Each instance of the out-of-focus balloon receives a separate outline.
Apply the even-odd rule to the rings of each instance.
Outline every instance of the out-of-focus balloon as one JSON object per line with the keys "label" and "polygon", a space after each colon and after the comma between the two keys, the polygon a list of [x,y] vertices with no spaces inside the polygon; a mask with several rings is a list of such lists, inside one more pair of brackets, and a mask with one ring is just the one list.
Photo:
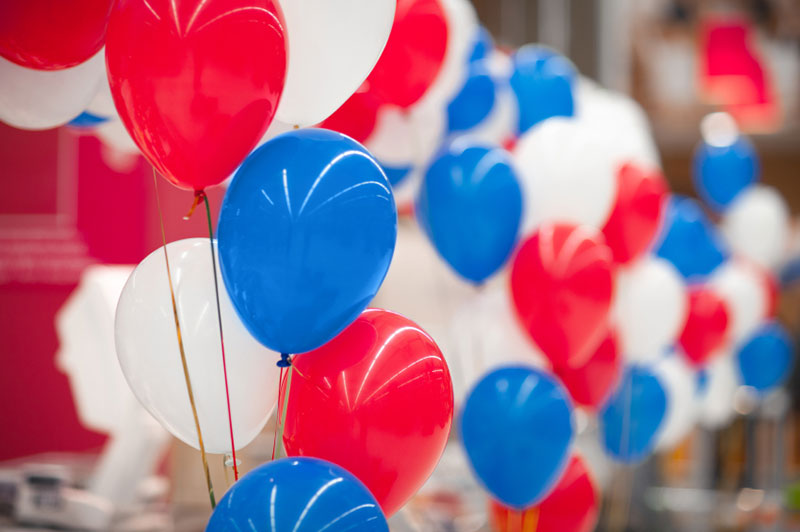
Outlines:
{"label": "out-of-focus balloon", "polygon": [[760,393],[765,394],[780,385],[788,376],[793,365],[795,353],[795,347],[787,331],[777,322],[772,321],[765,324],[754,332],[741,346],[737,354],[738,369],[743,384],[752,387]]}
{"label": "out-of-focus balloon", "polygon": [[715,113],[706,117],[701,126],[704,138],[695,150],[693,164],[693,178],[696,191],[703,201],[717,212],[725,210],[745,189],[758,180],[760,168],[757,153],[748,139],[740,135],[732,118],[724,113]]}
{"label": "out-of-focus balloon", "polygon": [[517,50],[512,57],[514,67],[510,82],[517,99],[519,108],[519,118],[517,133],[521,135],[537,124],[548,118],[556,116],[571,117],[574,112],[574,89],[576,82],[576,69],[570,61],[553,50],[539,45],[525,45]]}
{"label": "out-of-focus balloon", "polygon": [[603,242],[602,235],[588,227],[563,224],[545,224],[522,244],[514,260],[511,275],[511,286],[513,301],[519,318],[524,328],[554,366],[580,366],[588,360],[606,331],[613,290],[611,251]]}
{"label": "out-of-focus balloon", "polygon": [[464,132],[476,127],[489,114],[496,103],[497,86],[486,61],[475,61],[469,65],[467,78],[461,88],[452,100],[447,104],[448,128],[450,132]]}
{"label": "out-of-focus balloon", "polygon": [[508,259],[516,243],[522,215],[522,194],[510,156],[505,150],[475,143],[467,138],[457,139],[445,146],[426,172],[417,201],[415,212],[420,224],[441,256],[461,276],[474,283],[481,283],[497,271]]}
{"label": "out-of-focus balloon", "polygon": [[698,406],[696,402],[697,390],[697,381],[695,372],[685,361],[679,353],[671,352],[660,359],[653,368],[660,379],[667,397],[667,407],[663,423],[659,433],[656,448],[662,450],[668,450],[679,444],[687,436],[694,425],[697,415]]}
{"label": "out-of-focus balloon", "polygon": [[735,345],[755,330],[768,315],[769,299],[769,289],[763,273],[759,271],[758,267],[742,259],[733,258],[714,271],[708,282],[708,286],[712,289],[725,301],[729,316],[728,331],[730,341]]}
{"label": "out-of-focus balloon", "polygon": [[724,353],[711,360],[704,370],[706,374],[706,382],[700,398],[699,421],[708,429],[718,429],[728,424],[735,414],[734,405],[734,398],[739,385],[739,377],[731,353]]}
{"label": "out-of-focus balloon", "polygon": [[436,78],[442,67],[448,42],[448,26],[440,0],[398,0],[390,35],[382,54],[368,78],[369,86],[384,102],[407,108],[420,99]]}
{"label": "out-of-focus balloon", "polygon": [[[197,436],[180,357],[163,249],[159,248],[146,257],[132,273],[124,288],[118,304],[115,323],[115,339],[117,355],[127,382],[143,406],[171,433],[184,442],[198,448]],[[172,279],[188,368],[205,448],[210,454],[231,452],[227,405],[211,258],[208,239],[193,238],[173,242],[167,245]],[[275,364],[276,355],[261,346],[246,330],[236,313],[218,275],[222,319],[234,438],[237,449],[244,447],[258,435],[269,417],[277,399],[278,369]]]}
{"label": "out-of-focus balloon", "polygon": [[81,130],[91,129],[107,121],[109,119],[95,115],[89,112],[85,111],[67,123],[68,126]]}
{"label": "out-of-focus balloon", "polygon": [[373,298],[385,276],[393,253],[397,231],[397,215],[390,186],[378,164],[362,146],[342,134],[320,129],[302,129],[279,136],[254,151],[240,167],[229,187],[220,212],[218,233],[222,274],[234,305],[251,333],[263,344],[282,353],[302,353],[318,347],[332,338],[355,319]]}
{"label": "out-of-focus balloon", "polygon": [[728,251],[721,237],[696,200],[681,196],[673,196],[666,210],[663,228],[655,246],[656,254],[672,263],[684,277],[690,280],[704,279],[727,259]]}
{"label": "out-of-focus balloon", "polygon": [[491,33],[483,26],[479,26],[471,41],[472,48],[469,57],[469,61],[478,61],[487,58],[492,52],[494,48],[494,42]]}
{"label": "out-of-focus balloon", "polygon": [[602,229],[607,244],[611,249],[616,263],[629,263],[647,250],[655,237],[660,226],[669,188],[660,171],[643,168],[635,163],[627,163],[617,171],[617,195],[611,213]]}
{"label": "out-of-focus balloon", "polygon": [[641,461],[653,450],[667,411],[668,398],[663,385],[652,369],[642,365],[633,365],[628,367],[621,380],[617,389],[599,414],[601,436],[605,452],[615,460],[626,463],[635,463]]}
{"label": "out-of-focus balloon", "polygon": [[320,457],[345,468],[361,480],[375,496],[386,514],[390,517],[421,487],[436,466],[447,442],[453,415],[453,393],[451,377],[444,357],[435,343],[419,326],[400,315],[379,309],[368,309],[351,325],[332,340],[316,350],[295,359],[287,412],[284,442],[287,454]]}
{"label": "out-of-focus balloon", "polygon": [[[39,70],[61,70],[77,66],[96,54],[103,46],[110,11],[114,0],[86,0],[77,5],[70,2],[53,2],[49,0],[28,0],[18,1],[10,0],[0,3],[0,54],[6,59],[24,67]],[[0,80],[6,75],[0,73]]]}
{"label": "out-of-focus balloon", "polygon": [[684,282],[680,275],[670,263],[659,257],[647,255],[628,268],[621,269],[618,276],[614,310],[616,323],[620,335],[622,350],[626,358],[632,361],[643,361],[657,356],[667,347],[676,341],[685,322],[688,310],[688,299]]}
{"label": "out-of-focus balloon", "polygon": [[330,116],[321,123],[319,127],[342,133],[361,143],[365,142],[372,134],[375,128],[380,103],[377,97],[363,86],[352,95]]}
{"label": "out-of-focus balloon", "polygon": [[[0,57],[0,120],[14,127],[33,130],[49,129],[65,124],[82,113],[94,96],[105,72],[103,51],[100,51],[84,62],[72,67],[55,71],[42,71],[24,67]],[[22,4],[26,3],[11,1],[2,4]],[[0,20],[6,21],[0,14]]]}
{"label": "out-of-focus balloon", "polygon": [[396,0],[349,0],[334,2],[327,0],[281,0],[281,6],[285,19],[288,44],[288,64],[284,89],[276,115],[277,119],[288,124],[306,126],[317,123],[331,115],[362,83],[378,60],[387,42],[394,18]]}
{"label": "out-of-focus balloon", "polygon": [[342,532],[356,530],[366,532],[390,532],[385,517],[373,496],[361,482],[346,470],[334,464],[314,458],[286,458],[264,464],[247,473],[229,489],[214,510],[205,532],[227,532],[231,531],[270,532],[284,531],[305,532]]}
{"label": "out-of-focus balloon", "polygon": [[578,455],[573,455],[564,473],[555,488],[541,503],[522,512],[505,507],[494,500],[490,501],[490,520],[493,531],[501,532],[592,532],[597,524],[600,507],[600,496],[583,458]]}
{"label": "out-of-focus balloon", "polygon": [[730,205],[724,215],[721,224],[721,230],[728,244],[733,251],[769,269],[775,268],[784,257],[789,239],[790,225],[790,214],[787,204],[778,191],[771,187],[760,185],[756,185],[745,190]]}
{"label": "out-of-focus balloon", "polygon": [[525,193],[526,217],[524,228],[526,233],[534,229],[545,221],[581,224],[600,229],[605,224],[612,209],[617,192],[617,166],[623,163],[609,161],[603,152],[608,143],[604,139],[605,126],[568,118],[551,118],[532,129],[521,137],[514,149],[515,160],[523,178],[523,189]]}
{"label": "out-of-focus balloon", "polygon": [[141,156],[141,152],[132,139],[122,122],[118,120],[108,120],[93,129],[93,134],[101,141],[102,145],[101,156],[106,165],[118,172],[126,173],[132,171],[138,163]]}
{"label": "out-of-focus balloon", "polygon": [[679,338],[679,343],[688,362],[695,367],[701,367],[705,365],[711,356],[728,341],[728,330],[730,321],[728,307],[726,303],[712,288],[702,285],[689,288],[689,303],[686,321]]}
{"label": "out-of-focus balloon", "polygon": [[598,408],[610,394],[616,386],[622,364],[622,357],[619,351],[617,336],[614,330],[609,330],[606,336],[599,344],[589,359],[582,365],[575,367],[562,366],[554,368],[554,372],[561,380],[574,402],[578,405],[594,409]]}
{"label": "out-of-focus balloon", "polygon": [[461,434],[465,451],[475,474],[492,496],[507,506],[520,510],[539,502],[550,492],[562,474],[567,463],[574,430],[571,405],[565,390],[548,373],[523,366],[508,366],[489,372],[471,391],[465,403],[461,418]]}
{"label": "out-of-focus balloon", "polygon": [[108,28],[106,58],[111,89],[120,117],[145,156],[162,175],[180,187],[199,190],[226,180],[263,136],[274,116],[284,85],[287,59],[283,17],[276,0],[119,0],[113,9]]}

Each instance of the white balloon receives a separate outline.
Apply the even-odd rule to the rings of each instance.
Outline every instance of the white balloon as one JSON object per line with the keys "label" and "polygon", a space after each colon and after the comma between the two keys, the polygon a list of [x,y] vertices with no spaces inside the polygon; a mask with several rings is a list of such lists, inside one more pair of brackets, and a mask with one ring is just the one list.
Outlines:
{"label": "white balloon", "polygon": [[12,126],[23,129],[38,130],[53,128],[65,124],[83,112],[96,93],[100,82],[105,73],[104,50],[102,50],[83,63],[67,69],[51,71],[41,71],[24,67],[0,57],[0,120]]}
{"label": "white balloon", "polygon": [[138,163],[141,154],[139,149],[136,145],[125,127],[121,121],[112,119],[95,127],[92,132],[102,143],[101,157],[108,167],[118,172],[125,173],[132,171]]}
{"label": "white balloon", "polygon": [[694,371],[689,367],[681,353],[673,352],[658,361],[654,366],[654,370],[664,386],[667,397],[667,410],[659,434],[656,445],[657,450],[668,450],[681,442],[688,434],[693,427],[696,420],[697,377]]}
{"label": "white balloon", "polygon": [[735,415],[734,400],[739,384],[739,379],[733,356],[729,353],[723,353],[713,358],[706,367],[707,380],[701,400],[699,419],[703,426],[709,429],[718,429],[728,424]]}
{"label": "white balloon", "polygon": [[[159,248],[146,257],[134,270],[127,282],[118,303],[115,325],[115,340],[118,357],[127,382],[143,406],[171,433],[186,443],[198,448],[197,436],[182,368],[165,265],[164,248]],[[207,239],[194,238],[171,242],[167,247],[188,368],[206,450],[211,453],[225,453],[231,450],[225,389],[209,243]],[[247,331],[234,310],[218,270],[218,279],[234,436],[237,449],[249,444],[263,428],[277,400],[279,370],[276,365],[278,355],[261,346]]]}
{"label": "white balloon", "polygon": [[742,192],[724,214],[721,226],[722,233],[732,250],[767,268],[774,268],[779,265],[786,251],[790,233],[790,218],[788,206],[778,191],[771,187],[763,185],[755,185]]}
{"label": "white balloon", "polygon": [[396,4],[395,0],[280,0],[286,23],[288,43],[288,61],[285,85],[276,116],[282,122],[293,125],[312,125],[320,122],[329,116],[351,96],[366,78],[380,57],[392,28]]}
{"label": "white balloon", "polygon": [[643,361],[657,357],[676,340],[685,322],[688,310],[688,300],[684,281],[672,264],[661,258],[648,255],[639,260],[629,268],[621,269],[618,276],[614,315],[625,357],[632,361]]}
{"label": "white balloon", "polygon": [[761,273],[753,266],[742,260],[733,259],[727,262],[713,272],[707,283],[726,301],[730,319],[728,329],[732,343],[735,345],[751,334],[762,322],[766,318],[769,302],[766,284]]}
{"label": "white balloon", "polygon": [[97,91],[85,110],[94,115],[107,118],[114,118],[119,120],[119,116],[114,103],[109,83],[105,62],[103,68],[103,74],[98,84]]}

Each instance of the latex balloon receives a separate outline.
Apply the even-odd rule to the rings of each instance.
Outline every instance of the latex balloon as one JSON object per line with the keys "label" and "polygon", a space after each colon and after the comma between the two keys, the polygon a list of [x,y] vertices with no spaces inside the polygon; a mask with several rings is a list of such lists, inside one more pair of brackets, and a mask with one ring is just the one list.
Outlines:
{"label": "latex balloon", "polygon": [[578,455],[573,455],[563,475],[551,493],[539,504],[520,512],[504,506],[494,501],[490,501],[490,519],[492,530],[499,532],[592,532],[597,524],[600,508],[600,496],[584,460]]}
{"label": "latex balloon", "polygon": [[698,413],[697,388],[697,380],[695,370],[686,363],[681,353],[671,352],[659,360],[653,368],[663,385],[667,398],[667,406],[664,420],[657,439],[656,448],[660,450],[669,450],[681,443],[693,428]]}
{"label": "latex balloon", "polygon": [[[104,74],[103,55],[102,50],[78,66],[56,71],[42,71],[24,67],[0,57],[0,120],[14,127],[33,130],[47,129],[63,125],[81,114],[92,99]],[[3,2],[3,4],[23,4],[26,2]]]}
{"label": "latex balloon", "polygon": [[710,356],[723,346],[728,341],[729,313],[727,303],[712,289],[705,286],[697,286],[689,288],[689,304],[686,322],[679,338],[679,342],[688,361],[695,367],[703,367],[708,361]]}
{"label": "latex balloon", "polygon": [[327,0],[280,0],[286,23],[289,59],[284,90],[276,115],[278,119],[288,124],[306,126],[318,123],[332,114],[363,82],[381,55],[392,28],[395,11],[395,0],[349,0],[334,2]]}
{"label": "latex balloon", "polygon": [[523,178],[526,208],[525,233],[533,230],[544,222],[564,222],[590,226],[599,229],[604,226],[612,209],[617,192],[617,173],[619,161],[613,161],[607,157],[606,149],[609,144],[605,125],[565,118],[550,118],[521,137],[514,150],[514,157]]}
{"label": "latex balloon", "polygon": [[118,0],[109,21],[106,52],[109,81],[117,109],[131,136],[147,158],[162,175],[180,187],[199,190],[226,180],[263,136],[274,116],[283,88],[286,70],[286,56],[283,18],[277,0]]}
{"label": "latex balloon", "polygon": [[701,142],[695,150],[693,162],[693,178],[696,191],[703,201],[716,211],[723,211],[732,203],[739,194],[758,180],[760,168],[757,154],[752,144],[745,137],[739,136],[734,138],[732,143],[721,145],[712,144],[707,141]]}
{"label": "latex balloon", "polygon": [[494,48],[494,41],[489,31],[483,26],[479,26],[477,30],[474,34],[471,43],[472,47],[469,57],[469,61],[478,61],[487,58],[492,52]]}
{"label": "latex balloon", "polygon": [[628,268],[621,269],[618,276],[614,310],[615,322],[619,331],[623,353],[629,361],[643,361],[657,356],[676,341],[685,323],[688,310],[688,298],[684,281],[674,266],[662,258],[650,255],[646,255]]}
{"label": "latex balloon", "polygon": [[424,483],[435,467],[447,442],[453,415],[453,389],[448,367],[437,345],[419,326],[402,316],[381,309],[368,309],[338,336],[318,349],[295,359],[285,424],[284,443],[288,455],[317,456],[345,468],[361,480],[375,496],[388,517],[394,514]]}
{"label": "latex balloon", "polygon": [[495,104],[497,88],[488,65],[486,61],[475,61],[470,64],[467,77],[462,87],[447,106],[448,122],[448,128],[450,132],[462,132],[467,131],[475,127],[488,116]]}
{"label": "latex balloon", "polygon": [[517,314],[524,328],[554,366],[579,366],[588,361],[598,343],[606,332],[613,290],[611,252],[603,242],[602,235],[588,227],[563,224],[545,224],[521,245],[513,264],[511,275],[511,287],[513,300]]}
{"label": "latex balloon", "polygon": [[706,375],[706,383],[700,397],[699,421],[707,428],[713,430],[723,427],[729,423],[735,414],[734,405],[734,400],[736,392],[739,387],[739,378],[732,354],[728,352],[713,358],[705,369]]}
{"label": "latex balloon", "polygon": [[251,154],[237,172],[227,191],[220,213],[218,231],[223,278],[236,308],[251,333],[263,344],[281,353],[301,353],[318,347],[338,334],[359,315],[375,295],[386,274],[393,253],[397,231],[397,215],[390,186],[378,164],[362,146],[342,134],[320,129],[303,129],[284,134],[266,143]]}
{"label": "latex balloon", "polygon": [[654,246],[657,255],[671,262],[685,278],[692,280],[704,279],[728,258],[728,251],[722,239],[695,199],[681,196],[673,196],[667,207],[663,229]]}
{"label": "latex balloon", "polygon": [[614,460],[626,463],[635,463],[644,459],[653,449],[666,414],[668,398],[662,383],[649,367],[641,365],[631,365],[625,372],[617,389],[599,414],[601,437],[605,452]]}
{"label": "latex balloon", "polygon": [[474,472],[485,488],[500,502],[516,509],[523,509],[542,500],[553,488],[566,467],[574,431],[572,408],[565,390],[546,372],[523,366],[506,366],[488,373],[471,391],[464,405],[461,420],[461,436],[465,451]]}
{"label": "latex balloon", "polygon": [[769,289],[763,273],[755,266],[742,259],[734,258],[724,264],[716,270],[709,279],[708,286],[723,299],[727,307],[729,319],[728,330],[730,341],[735,345],[753,332],[768,316],[770,301]]}
{"label": "latex balloon", "polygon": [[67,2],[53,2],[49,0],[25,0],[21,1],[7,1],[0,3],[0,54],[6,59],[24,67],[39,70],[61,70],[76,66],[86,61],[97,53],[103,45],[110,11],[114,0],[86,0],[77,5]]}
{"label": "latex balloon", "polygon": [[653,241],[660,226],[669,188],[660,170],[646,170],[634,163],[627,163],[617,171],[617,195],[610,215],[602,229],[607,244],[611,249],[616,263],[629,263],[646,251]]}
{"label": "latex balloon", "polygon": [[743,344],[739,349],[737,355],[738,368],[741,380],[744,385],[750,386],[762,394],[769,392],[781,385],[789,375],[794,362],[795,352],[795,347],[787,331],[777,322],[772,321],[765,324],[754,332]]}
{"label": "latex balloon", "polygon": [[[184,442],[198,449],[197,436],[180,357],[163,249],[159,248],[146,257],[134,270],[124,288],[117,307],[115,326],[116,351],[125,378],[142,405],[171,433]],[[188,368],[206,451],[212,453],[231,452],[228,415],[210,250],[208,239],[193,238],[173,242],[167,245],[173,284]],[[261,346],[247,331],[236,314],[221,279],[218,278],[234,438],[237,449],[244,447],[259,434],[269,417],[277,399],[279,373],[275,363],[276,355]]]}
{"label": "latex balloon", "polygon": [[206,528],[206,532],[225,532],[236,530],[255,532],[276,532],[280,531],[309,532],[341,532],[357,530],[367,532],[389,532],[388,524],[375,499],[363,484],[348,471],[331,463],[313,458],[286,458],[263,464],[249,472],[229,488],[214,510]]}
{"label": "latex balloon", "polygon": [[474,283],[481,283],[501,268],[511,254],[516,243],[522,215],[522,193],[509,155],[505,150],[475,143],[467,139],[457,139],[444,147],[427,171],[418,196],[415,211],[418,221],[441,256],[459,275]]}
{"label": "latex balloon", "polygon": [[441,69],[447,45],[448,27],[440,0],[397,0],[395,15],[390,35],[383,52],[368,78],[369,85],[384,102],[407,108],[420,99],[432,83]]}
{"label": "latex balloon", "polygon": [[86,130],[91,129],[107,121],[109,119],[98,116],[85,111],[76,117],[68,122],[68,126],[81,130]]}
{"label": "latex balloon", "polygon": [[790,232],[790,213],[786,202],[776,189],[761,185],[756,185],[746,190],[730,205],[721,222],[721,230],[727,243],[733,251],[768,269],[772,269],[778,266],[785,255]]}
{"label": "latex balloon", "polygon": [[321,123],[319,127],[342,133],[361,143],[365,142],[371,135],[375,129],[378,111],[380,103],[377,97],[362,86],[330,116]]}
{"label": "latex balloon", "polygon": [[563,383],[575,404],[592,409],[598,408],[608,397],[616,386],[622,368],[622,357],[618,350],[618,340],[614,331],[609,330],[604,338],[599,344],[589,359],[583,365],[573,368],[565,366],[554,368],[554,372]]}
{"label": "latex balloon", "polygon": [[549,48],[537,45],[525,45],[518,49],[512,57],[514,69],[511,79],[511,87],[516,95],[519,107],[519,121],[517,131],[520,135],[547,118],[558,116],[569,117],[574,114],[574,104],[573,93],[576,80],[576,70],[570,61]]}

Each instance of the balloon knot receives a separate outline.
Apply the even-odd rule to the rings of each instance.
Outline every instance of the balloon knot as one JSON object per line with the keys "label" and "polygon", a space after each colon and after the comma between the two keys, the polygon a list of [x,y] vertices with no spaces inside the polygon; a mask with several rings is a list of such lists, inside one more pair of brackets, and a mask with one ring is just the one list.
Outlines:
{"label": "balloon knot", "polygon": [[283,368],[287,368],[291,366],[291,359],[289,354],[285,353],[281,353],[281,358],[282,359],[277,362],[277,366]]}
{"label": "balloon knot", "polygon": [[184,216],[184,220],[189,220],[193,214],[198,205],[203,201],[206,195],[203,189],[199,190],[194,190],[194,199],[190,209],[188,213]]}

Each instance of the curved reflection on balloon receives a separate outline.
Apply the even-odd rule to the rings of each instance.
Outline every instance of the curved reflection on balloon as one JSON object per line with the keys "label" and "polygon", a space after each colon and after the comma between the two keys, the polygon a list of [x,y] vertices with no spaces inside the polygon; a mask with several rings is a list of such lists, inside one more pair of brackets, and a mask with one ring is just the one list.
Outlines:
{"label": "curved reflection on balloon", "polygon": [[389,532],[386,520],[376,500],[361,482],[347,471],[333,464],[314,458],[287,458],[267,463],[251,471],[234,484],[221,500],[214,511],[205,532],[228,532],[234,530],[257,532],[340,532],[357,530],[364,532]]}
{"label": "curved reflection on balloon", "polygon": [[316,350],[295,358],[286,419],[284,442],[287,454],[319,457],[345,467],[366,484],[390,517],[418,490],[434,469],[443,451],[449,434],[453,413],[453,394],[450,373],[442,353],[431,338],[417,325],[401,315],[379,309],[367,309],[357,320],[331,341]]}

